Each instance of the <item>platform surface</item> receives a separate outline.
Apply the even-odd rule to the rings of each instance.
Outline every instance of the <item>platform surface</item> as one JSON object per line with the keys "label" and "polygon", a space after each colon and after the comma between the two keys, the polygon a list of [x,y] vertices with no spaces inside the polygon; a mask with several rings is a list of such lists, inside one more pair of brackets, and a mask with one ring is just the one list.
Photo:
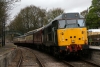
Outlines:
{"label": "platform surface", "polygon": [[95,49],[100,50],[100,46],[89,46],[90,49]]}
{"label": "platform surface", "polygon": [[5,54],[17,48],[17,46],[12,43],[6,43],[5,46],[1,47],[0,48],[0,57]]}

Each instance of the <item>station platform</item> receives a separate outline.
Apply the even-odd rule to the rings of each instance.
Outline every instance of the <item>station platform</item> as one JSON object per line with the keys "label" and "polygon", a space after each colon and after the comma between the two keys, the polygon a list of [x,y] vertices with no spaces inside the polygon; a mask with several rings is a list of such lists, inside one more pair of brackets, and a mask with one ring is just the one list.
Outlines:
{"label": "station platform", "polygon": [[17,48],[17,46],[16,46],[12,43],[9,43],[5,44],[5,46],[1,47],[0,48],[0,57],[5,54]]}
{"label": "station platform", "polygon": [[100,50],[100,46],[89,46],[89,49],[93,49]]}
{"label": "station platform", "polygon": [[0,48],[0,67],[7,67],[8,65],[14,57],[16,53],[16,50],[17,46],[12,43],[6,43],[5,46],[1,47]]}

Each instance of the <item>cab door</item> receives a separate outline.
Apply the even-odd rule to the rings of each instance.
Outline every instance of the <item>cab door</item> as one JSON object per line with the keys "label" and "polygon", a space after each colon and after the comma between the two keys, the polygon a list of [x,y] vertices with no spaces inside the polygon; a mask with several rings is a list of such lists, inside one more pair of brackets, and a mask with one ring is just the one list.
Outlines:
{"label": "cab door", "polygon": [[58,25],[58,21],[56,20],[57,21],[53,21],[52,24],[52,36],[54,44],[57,45],[58,41],[57,43],[57,33]]}

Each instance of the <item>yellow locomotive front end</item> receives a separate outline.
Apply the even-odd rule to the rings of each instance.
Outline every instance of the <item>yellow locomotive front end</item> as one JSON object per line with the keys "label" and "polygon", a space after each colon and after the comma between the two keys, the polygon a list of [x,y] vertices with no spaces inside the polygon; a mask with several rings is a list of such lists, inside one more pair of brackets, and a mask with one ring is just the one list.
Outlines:
{"label": "yellow locomotive front end", "polygon": [[81,53],[81,50],[83,53],[83,49],[88,49],[88,45],[87,42],[88,44],[87,33],[87,29],[85,24],[85,20],[83,16],[78,13],[64,13],[58,16],[52,21],[47,25],[44,27],[43,32],[43,45],[45,46],[43,46],[46,50],[47,52],[47,50],[53,54],[56,55],[62,56],[72,54],[76,54],[76,55]]}
{"label": "yellow locomotive front end", "polygon": [[85,23],[85,19],[82,17],[84,16],[82,16],[77,13],[71,13],[67,14],[63,14],[62,19],[57,20],[57,23],[59,24],[54,24],[59,26],[55,26],[56,31],[55,29],[57,36],[57,40],[56,41],[58,45],[58,46],[60,49],[60,51],[64,51],[72,53],[70,52],[76,52],[80,51],[84,49],[88,49],[88,42],[87,33],[87,29]]}
{"label": "yellow locomotive front end", "polygon": [[57,30],[58,42],[58,46],[63,47],[63,46],[67,48],[64,50],[68,51],[69,49],[70,52],[74,52],[72,51],[77,52],[78,50],[82,50],[84,45],[87,45],[88,43],[87,34],[87,30],[84,26],[84,28],[73,28],[59,29]]}

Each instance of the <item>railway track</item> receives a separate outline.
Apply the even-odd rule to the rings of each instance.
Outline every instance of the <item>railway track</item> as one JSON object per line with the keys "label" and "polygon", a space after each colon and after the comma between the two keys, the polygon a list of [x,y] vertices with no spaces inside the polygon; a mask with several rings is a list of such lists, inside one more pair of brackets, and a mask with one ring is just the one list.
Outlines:
{"label": "railway track", "polygon": [[41,67],[45,67],[41,60],[39,60],[39,57],[34,54],[37,59],[38,60]]}
{"label": "railway track", "polygon": [[37,60],[38,60],[41,67],[69,67],[71,66],[67,65],[64,63],[58,60],[51,56],[50,56],[47,54],[34,50],[27,48],[25,48],[31,51],[29,52],[32,52],[35,56]]}
{"label": "railway track", "polygon": [[[38,51],[36,51],[31,49],[29,49],[35,55],[41,66],[41,67],[98,67],[96,64],[91,64],[82,60],[81,61],[71,61],[70,63],[69,61],[65,61],[64,59],[62,62],[50,56],[48,56],[48,54],[42,53]],[[40,56],[43,56],[43,57],[40,57]],[[50,59],[52,59],[52,61]],[[52,63],[52,62],[54,62]],[[53,63],[55,63],[53,64]],[[47,57],[47,58],[46,58]],[[49,59],[48,58],[49,58]],[[56,61],[55,60],[56,60]]]}
{"label": "railway track", "polygon": [[100,65],[96,63],[83,59],[80,59],[83,61],[94,66],[99,67],[100,67]]}
{"label": "railway track", "polygon": [[21,67],[21,66],[23,59],[22,51],[18,48],[17,51],[15,58],[11,61],[13,62],[9,64],[8,67]]}
{"label": "railway track", "polygon": [[[44,64],[44,67],[98,67],[96,65],[91,64],[84,61],[82,60],[78,60],[78,61],[77,60],[76,61],[74,60],[74,61],[65,61],[65,60],[58,60],[52,57],[50,58],[49,55],[46,60],[46,57],[44,57],[44,58],[42,57],[42,58],[41,57],[38,58],[41,60],[42,59],[41,63],[42,62],[42,64]],[[55,64],[54,66],[52,66],[52,63],[50,64],[50,66],[46,65],[46,63],[45,64],[43,62],[45,61],[45,62],[50,63],[50,62],[54,62]],[[38,53],[38,54],[36,54],[37,52],[36,53],[34,52],[37,56],[40,56],[40,55],[37,55],[40,54],[41,52]],[[49,58],[49,59],[52,59],[53,61],[47,60]],[[43,54],[43,56],[46,56],[47,54]],[[42,56],[42,53],[41,56]],[[50,62],[47,61],[50,61]],[[45,59],[44,58],[45,58]],[[44,59],[44,60],[43,60]],[[56,61],[55,61],[56,60]],[[57,65],[56,65],[57,64]]]}
{"label": "railway track", "polygon": [[20,52],[21,55],[18,62],[17,67],[21,67],[21,66],[23,59],[23,55],[21,50],[20,49],[21,54]]}
{"label": "railway track", "polygon": [[94,65],[80,60],[81,61],[69,61],[71,62],[63,60],[64,63],[69,65],[71,67],[100,67],[100,66]]}
{"label": "railway track", "polygon": [[[71,61],[59,60],[54,57],[49,55],[42,52],[41,52],[27,48],[25,48],[21,47],[20,50],[18,50],[17,54],[20,54],[16,56],[16,59],[18,60],[16,60],[12,62],[14,63],[11,64],[14,64],[7,67],[17,67],[15,66],[20,67],[27,67],[31,66],[32,67],[32,66],[37,67],[100,67],[99,65],[92,63],[88,61],[82,60],[75,61]],[[15,62],[15,61],[16,61],[16,65]],[[19,61],[18,59],[20,59]]]}
{"label": "railway track", "polygon": [[69,60],[63,60],[61,61],[67,64],[71,67],[100,67],[100,65],[96,63],[89,60],[83,59],[85,58],[80,57],[78,60],[74,59],[75,60],[70,59],[72,60],[67,59]]}
{"label": "railway track", "polygon": [[[43,65],[43,67],[71,67],[71,65],[70,64],[62,63],[64,62],[57,60],[59,59],[56,59],[53,57],[47,54],[37,51],[33,50],[33,52],[38,58],[42,63]],[[40,56],[41,56],[41,57],[40,58]]]}
{"label": "railway track", "polygon": [[45,67],[41,60],[39,58],[36,54],[34,54],[32,49],[27,48],[23,47],[26,49],[30,51],[31,53],[32,51],[32,53],[36,58],[37,59],[40,66],[41,67]]}
{"label": "railway track", "polygon": [[61,61],[63,62],[71,67],[75,67],[73,65],[68,62],[64,60]]}

